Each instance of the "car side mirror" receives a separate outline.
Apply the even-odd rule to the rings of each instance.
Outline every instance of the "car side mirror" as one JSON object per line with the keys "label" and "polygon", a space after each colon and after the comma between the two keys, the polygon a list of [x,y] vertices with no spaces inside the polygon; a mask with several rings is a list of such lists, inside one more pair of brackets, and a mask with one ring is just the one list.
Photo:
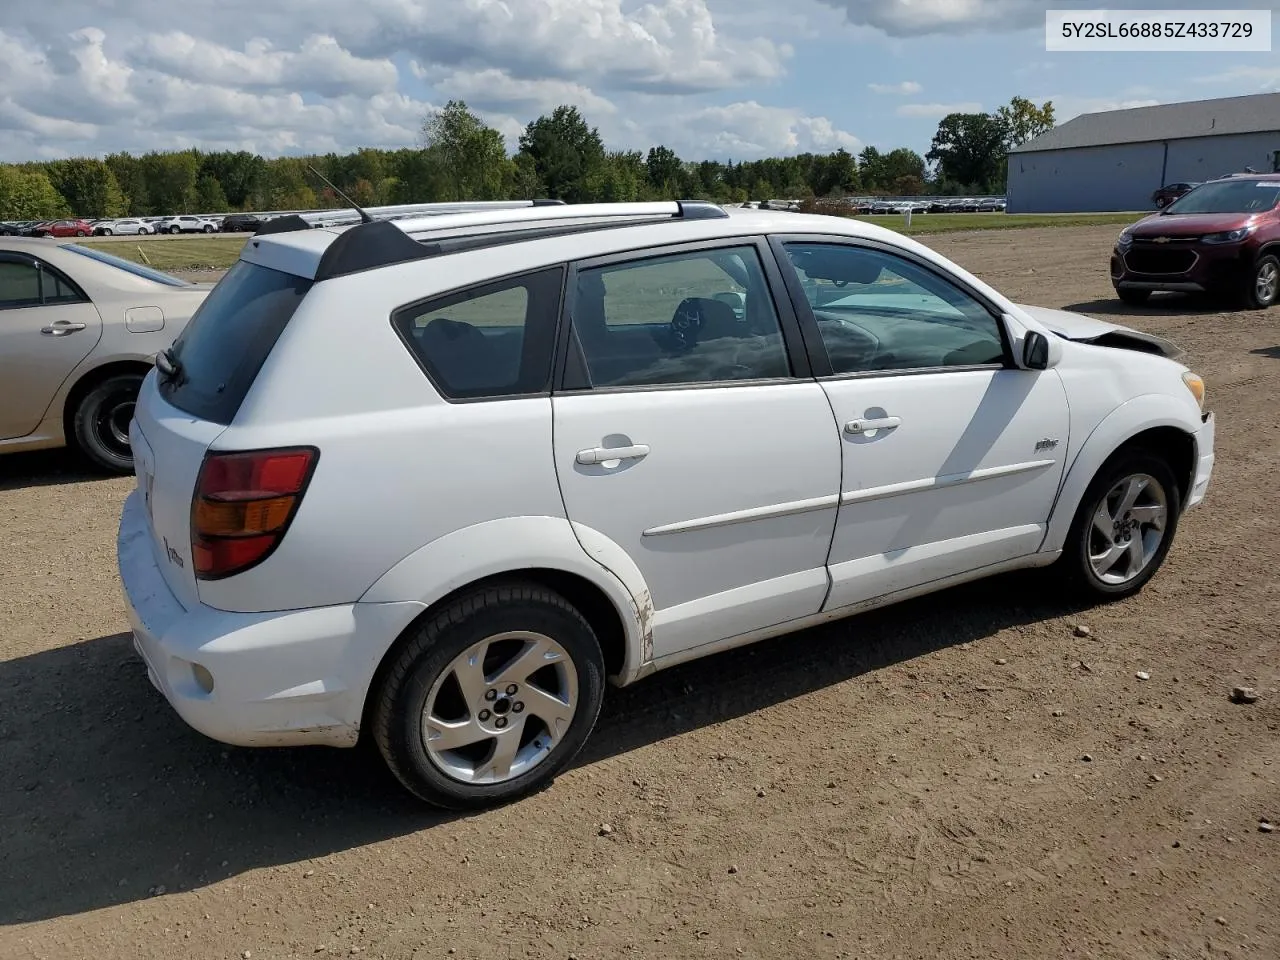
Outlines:
{"label": "car side mirror", "polygon": [[1041,370],[1048,369],[1051,363],[1049,339],[1043,334],[1037,331],[1027,331],[1023,341],[1023,367],[1030,369]]}

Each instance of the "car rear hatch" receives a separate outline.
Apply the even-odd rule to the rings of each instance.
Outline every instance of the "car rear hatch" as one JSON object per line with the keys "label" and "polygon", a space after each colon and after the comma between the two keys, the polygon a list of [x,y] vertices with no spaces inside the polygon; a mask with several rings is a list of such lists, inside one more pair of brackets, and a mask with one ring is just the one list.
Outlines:
{"label": "car rear hatch", "polygon": [[199,601],[199,590],[192,554],[191,526],[192,502],[205,457],[210,446],[233,421],[256,376],[313,282],[308,279],[240,260],[206,297],[172,347],[158,358],[156,374],[148,377],[138,398],[133,429],[135,471],[147,510],[156,559],[171,590],[186,608]]}

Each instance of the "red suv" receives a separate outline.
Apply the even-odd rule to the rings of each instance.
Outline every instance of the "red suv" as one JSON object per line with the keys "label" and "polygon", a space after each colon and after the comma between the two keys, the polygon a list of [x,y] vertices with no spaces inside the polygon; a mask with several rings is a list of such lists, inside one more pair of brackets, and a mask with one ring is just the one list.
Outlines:
{"label": "red suv", "polygon": [[61,238],[70,237],[89,237],[93,232],[92,224],[82,219],[64,219],[46,223],[40,226],[38,235]]}
{"label": "red suv", "polygon": [[1207,292],[1222,295],[1252,308],[1268,308],[1280,298],[1280,174],[1234,175],[1199,185],[1164,208],[1121,231],[1111,256],[1110,273],[1118,297],[1127,304],[1143,304],[1153,291]]}

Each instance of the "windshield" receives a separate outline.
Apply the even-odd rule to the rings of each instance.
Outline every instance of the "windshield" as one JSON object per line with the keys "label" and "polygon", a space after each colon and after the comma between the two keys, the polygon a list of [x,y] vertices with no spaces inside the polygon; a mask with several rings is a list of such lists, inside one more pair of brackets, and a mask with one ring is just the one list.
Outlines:
{"label": "windshield", "polygon": [[1184,214],[1240,214],[1263,212],[1274,208],[1280,199],[1280,180],[1233,179],[1202,184],[1173,203],[1164,208],[1163,215]]}
{"label": "windshield", "polygon": [[166,285],[182,287],[189,286],[188,282],[168,274],[104,252],[75,244],[66,244],[61,249],[84,256],[115,267],[136,276]]}

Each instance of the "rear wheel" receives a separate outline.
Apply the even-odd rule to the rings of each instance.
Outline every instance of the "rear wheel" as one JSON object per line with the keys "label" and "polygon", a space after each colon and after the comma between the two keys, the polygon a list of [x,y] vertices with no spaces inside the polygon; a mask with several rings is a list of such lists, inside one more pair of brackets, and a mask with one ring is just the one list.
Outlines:
{"label": "rear wheel", "polygon": [[1255,309],[1264,309],[1275,304],[1280,297],[1280,260],[1274,254],[1267,254],[1257,260],[1252,270],[1246,273],[1246,283],[1243,298],[1246,306]]}
{"label": "rear wheel", "polygon": [[75,411],[73,425],[74,435],[77,446],[98,468],[114,473],[129,473],[134,467],[129,441],[129,426],[133,416],[136,400],[143,378],[141,374],[127,373],[108,377],[92,388],[80,401]]}
{"label": "rear wheel", "polygon": [[203,226],[202,231],[207,234],[214,232],[214,226],[207,224]]}
{"label": "rear wheel", "polygon": [[1127,288],[1116,288],[1117,297],[1124,303],[1128,305],[1138,306],[1146,303],[1149,299],[1151,291]]}
{"label": "rear wheel", "polygon": [[1176,479],[1165,460],[1150,450],[1138,448],[1119,452],[1108,461],[1094,478],[1081,501],[1058,563],[1079,591],[1095,599],[1118,599],[1138,593],[1163,563],[1175,535],[1181,511],[1180,491]]}
{"label": "rear wheel", "polygon": [[454,601],[417,626],[389,666],[379,687],[371,693],[371,726],[379,751],[400,782],[420,799],[445,808],[467,809],[505,802],[544,786],[579,752],[594,725],[602,703],[605,678],[603,656],[593,631],[581,614],[560,595],[534,584],[516,584],[488,587]]}
{"label": "rear wheel", "polygon": [[175,225],[169,228],[169,233],[173,235],[177,235],[181,232],[181,228]]}
{"label": "rear wheel", "polygon": [[113,236],[113,230],[109,228],[104,228],[102,231],[102,235],[107,236]]}

